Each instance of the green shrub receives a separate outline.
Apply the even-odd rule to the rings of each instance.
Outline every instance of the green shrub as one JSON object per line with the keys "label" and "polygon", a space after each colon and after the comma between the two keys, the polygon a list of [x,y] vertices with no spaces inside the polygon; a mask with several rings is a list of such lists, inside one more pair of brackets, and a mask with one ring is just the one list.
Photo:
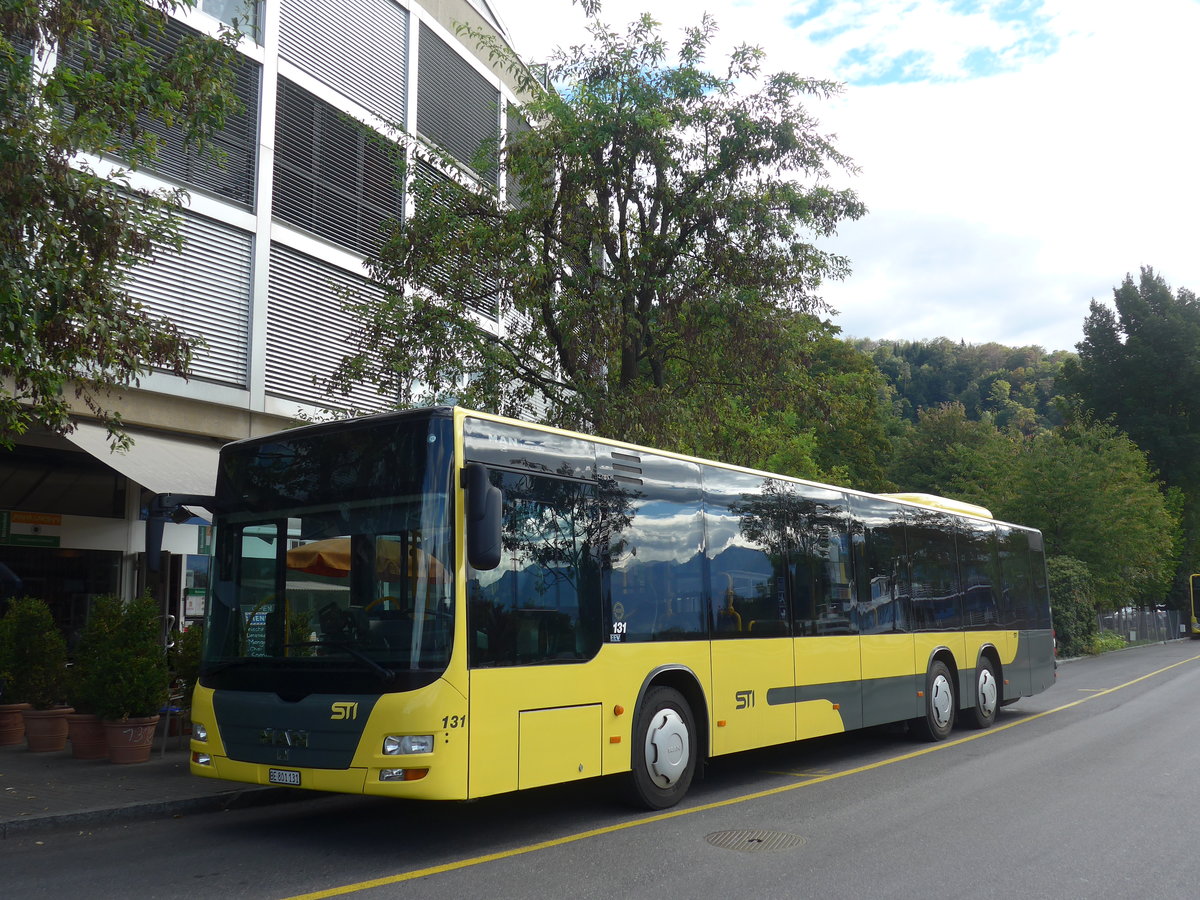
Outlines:
{"label": "green shrub", "polygon": [[10,630],[7,618],[0,618],[0,703],[9,703],[16,702],[12,696],[9,684],[11,676],[11,641],[9,635]]}
{"label": "green shrub", "polygon": [[166,652],[161,639],[159,610],[156,602],[147,595],[126,605],[114,597],[99,598],[93,605],[80,642],[77,664],[83,668],[77,686],[81,691],[80,702],[92,706],[90,710],[106,720],[120,720],[157,715],[166,702],[169,690],[169,679]]}
{"label": "green shrub", "polygon": [[123,626],[124,606],[120,598],[113,596],[102,596],[92,602],[86,623],[81,633],[68,683],[70,702],[78,712],[97,714],[103,703],[103,696],[106,690],[107,665],[103,657],[117,640],[117,636]]}
{"label": "green shrub", "polygon": [[1073,657],[1088,654],[1097,626],[1091,574],[1086,564],[1072,557],[1056,556],[1047,559],[1053,625],[1056,634],[1060,657]]}
{"label": "green shrub", "polygon": [[1092,636],[1087,652],[1091,655],[1096,655],[1125,648],[1127,644],[1126,640],[1119,634],[1107,631],[1098,633]]}
{"label": "green shrub", "polygon": [[66,693],[67,653],[66,641],[58,627],[46,602],[35,598],[13,599],[5,616],[7,681],[6,693],[8,702],[28,702],[36,709],[48,709],[63,702]]}
{"label": "green shrub", "polygon": [[203,641],[203,624],[195,623],[186,630],[176,634],[171,659],[172,677],[182,682],[189,694],[196,684],[200,667]]}

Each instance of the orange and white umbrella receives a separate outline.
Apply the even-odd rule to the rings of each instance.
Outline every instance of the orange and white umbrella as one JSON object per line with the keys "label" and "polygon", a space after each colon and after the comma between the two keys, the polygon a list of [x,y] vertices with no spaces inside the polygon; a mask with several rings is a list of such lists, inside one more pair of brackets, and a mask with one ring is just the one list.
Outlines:
{"label": "orange and white umbrella", "polygon": [[[343,577],[349,574],[351,567],[351,543],[349,538],[340,537],[316,541],[298,546],[287,551],[287,568],[309,574],[336,577]],[[375,547],[375,562],[376,576],[384,580],[397,579],[401,576],[403,546],[396,541],[378,540]],[[414,578],[421,574],[430,581],[440,581],[446,577],[445,569],[436,558],[410,544],[408,554],[408,576]]]}

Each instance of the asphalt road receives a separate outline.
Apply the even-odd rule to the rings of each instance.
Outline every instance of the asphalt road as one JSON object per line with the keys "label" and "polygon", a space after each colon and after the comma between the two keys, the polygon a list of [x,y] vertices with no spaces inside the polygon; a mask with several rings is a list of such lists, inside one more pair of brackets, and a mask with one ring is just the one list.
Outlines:
{"label": "asphalt road", "polygon": [[1195,898],[1200,841],[1200,720],[1190,706],[1200,687],[1200,642],[1172,642],[1064,664],[1054,689],[1001,711],[996,725],[985,733],[958,729],[945,744],[919,744],[897,730],[876,730],[716,760],[680,808],[653,817],[620,807],[609,781],[552,788],[465,804],[422,804],[328,796],[310,802],[19,838],[0,845],[0,894],[7,898],[221,897],[274,898],[313,896],[460,898],[786,897],[841,898]]}

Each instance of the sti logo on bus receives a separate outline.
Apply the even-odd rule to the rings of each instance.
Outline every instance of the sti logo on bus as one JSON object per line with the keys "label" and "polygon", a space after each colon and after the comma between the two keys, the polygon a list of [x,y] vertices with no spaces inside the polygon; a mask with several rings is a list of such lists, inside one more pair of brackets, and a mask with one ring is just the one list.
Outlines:
{"label": "sti logo on bus", "polygon": [[357,718],[358,702],[338,701],[331,704],[331,720],[353,720]]}
{"label": "sti logo on bus", "polygon": [[754,692],[751,690],[742,690],[735,693],[736,705],[736,709],[741,710],[747,709],[753,707],[755,702]]}

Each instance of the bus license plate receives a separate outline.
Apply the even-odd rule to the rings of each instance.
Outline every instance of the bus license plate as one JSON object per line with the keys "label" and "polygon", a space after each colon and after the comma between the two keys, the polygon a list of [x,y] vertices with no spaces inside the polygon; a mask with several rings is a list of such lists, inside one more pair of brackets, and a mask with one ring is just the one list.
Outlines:
{"label": "bus license plate", "polygon": [[269,782],[273,784],[278,784],[294,786],[299,786],[301,783],[301,772],[295,771],[269,768]]}

